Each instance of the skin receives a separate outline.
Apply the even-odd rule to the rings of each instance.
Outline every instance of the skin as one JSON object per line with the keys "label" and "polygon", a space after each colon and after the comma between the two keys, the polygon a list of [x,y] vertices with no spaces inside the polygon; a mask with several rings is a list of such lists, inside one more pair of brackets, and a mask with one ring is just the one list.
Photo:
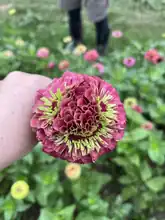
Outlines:
{"label": "skin", "polygon": [[0,81],[0,108],[1,106],[0,113],[0,170],[7,167],[15,161],[21,158],[31,151],[34,146],[36,145],[37,141],[35,135],[30,127],[30,121],[32,113],[32,107],[34,100],[36,92],[39,89],[45,88],[52,80],[48,78],[43,76],[38,75],[34,75],[21,72],[12,72],[2,81]]}

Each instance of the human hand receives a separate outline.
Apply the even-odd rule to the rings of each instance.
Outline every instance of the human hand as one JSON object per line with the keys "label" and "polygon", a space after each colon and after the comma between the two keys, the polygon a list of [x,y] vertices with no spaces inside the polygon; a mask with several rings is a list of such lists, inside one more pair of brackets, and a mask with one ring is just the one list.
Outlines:
{"label": "human hand", "polygon": [[38,75],[34,75],[21,72],[12,72],[2,81],[0,81],[0,107],[1,105],[0,114],[0,170],[6,167],[16,160],[20,159],[22,157],[32,150],[33,146],[37,143],[35,136],[32,131],[30,127],[30,122],[32,110],[32,107],[34,100],[36,92],[39,89],[45,88],[52,80],[48,78],[43,76]]}

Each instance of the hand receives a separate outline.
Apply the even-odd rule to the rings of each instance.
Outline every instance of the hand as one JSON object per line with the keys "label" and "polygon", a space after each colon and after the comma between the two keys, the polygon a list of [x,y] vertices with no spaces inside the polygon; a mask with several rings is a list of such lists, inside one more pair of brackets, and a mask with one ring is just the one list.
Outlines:
{"label": "hand", "polygon": [[0,170],[6,167],[16,160],[20,159],[22,157],[32,150],[33,146],[37,143],[35,136],[30,127],[30,122],[32,110],[32,107],[34,100],[36,92],[39,89],[45,88],[52,80],[48,78],[43,76],[38,75],[34,75],[21,72],[12,72],[2,81],[0,81]]}

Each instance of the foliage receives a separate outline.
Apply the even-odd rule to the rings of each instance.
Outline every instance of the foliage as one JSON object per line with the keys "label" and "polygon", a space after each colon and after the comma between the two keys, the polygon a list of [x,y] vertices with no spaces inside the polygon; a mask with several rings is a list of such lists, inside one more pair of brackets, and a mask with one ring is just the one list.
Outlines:
{"label": "foliage", "polygon": [[[129,35],[129,31],[124,31],[124,37],[120,39],[112,39],[110,52],[107,57],[99,58],[105,67],[105,73],[101,75],[88,63],[81,57],[66,53],[62,40],[66,33],[67,27],[66,18],[57,11],[57,20],[54,22],[43,21],[42,14],[34,13],[33,9],[25,10],[20,7],[16,10],[16,14],[6,17],[5,23],[1,23],[0,30],[0,54],[1,78],[7,75],[10,71],[17,70],[33,73],[37,73],[51,77],[59,77],[63,73],[58,69],[58,65],[61,60],[68,60],[70,63],[70,70],[91,75],[99,75],[114,86],[119,91],[122,101],[128,97],[136,97],[143,110],[143,114],[139,114],[130,108],[126,108],[127,118],[127,127],[124,139],[118,144],[118,148],[115,152],[102,157],[94,164],[86,165],[82,165],[82,175],[78,180],[72,181],[66,178],[64,171],[67,162],[52,158],[42,153],[40,143],[36,146],[33,152],[0,173],[0,219],[9,220],[23,220],[21,219],[40,220],[120,220],[127,219],[134,220],[165,219],[160,217],[164,211],[165,193],[164,194],[165,180],[165,173],[164,169],[165,159],[165,140],[164,136],[165,126],[165,92],[164,88],[165,82],[165,62],[155,65],[150,63],[144,59],[144,55],[147,50],[151,48],[157,48],[163,57],[164,53],[165,39],[160,37],[157,41],[153,40],[139,41]],[[18,180],[25,180],[30,185],[30,195],[24,200],[18,201],[13,199],[10,194],[10,189],[13,183]],[[51,54],[47,59],[40,59],[35,56],[39,47],[49,47]],[[86,26],[86,31],[85,42],[88,48],[95,46],[91,43],[92,38],[90,25],[85,20]],[[136,57],[136,66],[127,69],[123,64],[123,59],[130,56]],[[146,122],[151,120],[155,127],[151,130],[145,130],[140,126]],[[157,8],[157,1],[150,0],[146,1],[140,1]],[[50,61],[56,62],[56,67],[50,70],[47,66]],[[14,56],[3,56],[6,50],[12,51]],[[19,45],[15,42],[19,39],[24,40],[25,45]]]}

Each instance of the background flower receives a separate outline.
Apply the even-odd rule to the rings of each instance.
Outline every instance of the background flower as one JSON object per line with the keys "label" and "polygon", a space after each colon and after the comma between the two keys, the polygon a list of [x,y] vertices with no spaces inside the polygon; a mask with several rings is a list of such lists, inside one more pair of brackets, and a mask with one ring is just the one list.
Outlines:
{"label": "background flower", "polygon": [[69,179],[74,180],[79,179],[81,175],[81,166],[78,164],[73,163],[69,163],[65,168],[65,174]]}
{"label": "background flower", "polygon": [[49,53],[50,53],[48,48],[43,47],[39,49],[38,49],[37,53],[37,57],[42,58],[48,58],[49,57]]}
{"label": "background flower", "polygon": [[73,54],[77,55],[81,55],[85,53],[87,51],[87,47],[84,45],[82,44],[80,44],[74,49]]}
{"label": "background flower", "polygon": [[96,63],[92,66],[99,71],[99,73],[103,74],[104,72],[104,65],[100,63]]}
{"label": "background flower", "polygon": [[133,67],[135,65],[136,61],[137,60],[133,57],[127,57],[129,58],[125,58],[123,61],[123,64],[127,67]]}
{"label": "background flower", "polygon": [[21,180],[20,180],[16,182],[12,185],[11,190],[11,194],[14,199],[21,200],[27,197],[29,193],[29,186],[25,181]]}
{"label": "background flower", "polygon": [[48,63],[48,67],[49,69],[53,69],[55,66],[55,62],[52,61]]}
{"label": "background flower", "polygon": [[99,57],[99,56],[98,52],[94,49],[93,50],[87,51],[84,56],[84,59],[87,61],[91,62],[96,61]]}
{"label": "background flower", "polygon": [[119,30],[116,30],[112,31],[112,37],[117,38],[121,38],[123,36],[123,32]]}
{"label": "background flower", "polygon": [[69,65],[69,61],[65,60],[64,60],[60,62],[58,67],[59,67],[60,70],[67,70],[68,69],[70,64]]}

